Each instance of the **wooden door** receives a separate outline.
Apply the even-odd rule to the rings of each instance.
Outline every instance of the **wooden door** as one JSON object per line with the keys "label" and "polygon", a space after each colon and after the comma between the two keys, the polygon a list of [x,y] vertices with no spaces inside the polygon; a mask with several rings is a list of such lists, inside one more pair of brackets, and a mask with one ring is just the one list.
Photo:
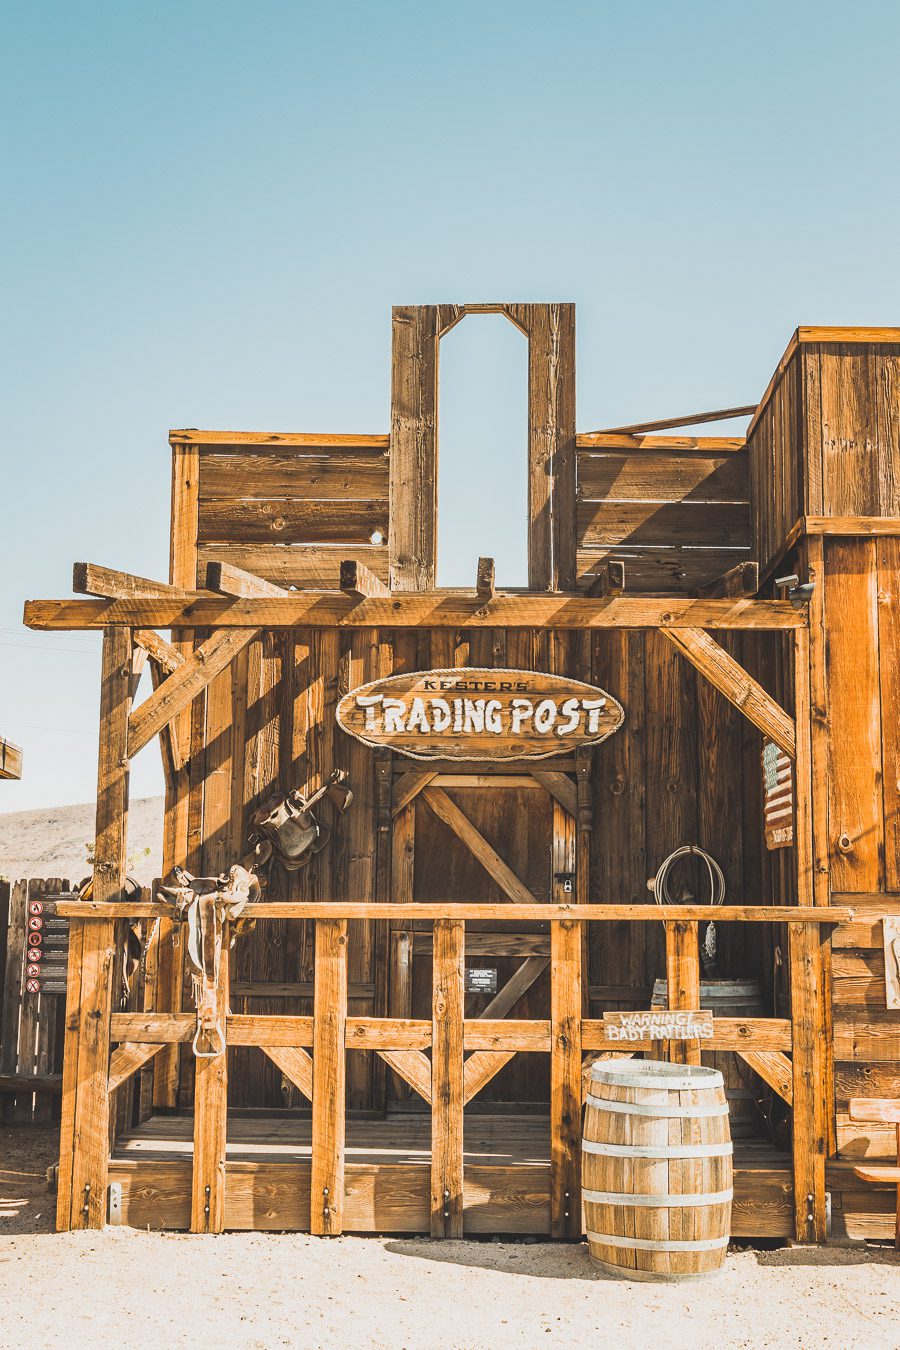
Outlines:
{"label": "wooden door", "polygon": [[[575,898],[574,818],[529,771],[512,766],[505,771],[439,773],[395,816],[393,850],[395,899],[420,902],[537,903]],[[510,924],[490,919],[466,923],[466,1017],[549,1019],[549,924],[541,922]],[[427,922],[395,923],[390,936],[389,1017],[431,1018],[432,926]],[[549,1101],[549,1057],[543,1053],[516,1054],[477,1095],[473,1109],[543,1105]],[[387,1105],[421,1105],[404,1081],[392,1073]],[[480,977],[495,986],[491,992],[476,992],[471,987]]]}

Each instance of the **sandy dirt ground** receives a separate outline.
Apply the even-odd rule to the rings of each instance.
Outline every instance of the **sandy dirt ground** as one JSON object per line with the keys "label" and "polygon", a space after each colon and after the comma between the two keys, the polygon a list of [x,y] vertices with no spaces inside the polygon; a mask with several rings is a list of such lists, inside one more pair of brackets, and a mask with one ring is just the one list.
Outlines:
{"label": "sandy dirt ground", "polygon": [[302,1235],[230,1234],[212,1238],[148,1234],[125,1229],[62,1235],[53,1234],[53,1198],[46,1189],[44,1172],[56,1153],[52,1128],[0,1127],[0,1346],[52,1350],[142,1345],[168,1350],[205,1344],[226,1350],[273,1350],[277,1347],[370,1347],[387,1350],[524,1350],[549,1346],[683,1350],[768,1350],[896,1350],[900,1342],[900,1263],[889,1248],[741,1250],[729,1254],[723,1274],[702,1284],[648,1285],[610,1279],[591,1265],[585,1247],[531,1242],[433,1242],[422,1239],[370,1238],[313,1239]]}
{"label": "sandy dirt ground", "polygon": [[[91,871],[86,859],[89,841],[94,839],[96,803],[91,803],[26,811],[0,813],[0,876],[12,880],[20,878],[64,878],[76,884]],[[163,831],[163,797],[138,799],[130,803],[128,828],[129,872],[142,884],[148,884],[160,874]]]}

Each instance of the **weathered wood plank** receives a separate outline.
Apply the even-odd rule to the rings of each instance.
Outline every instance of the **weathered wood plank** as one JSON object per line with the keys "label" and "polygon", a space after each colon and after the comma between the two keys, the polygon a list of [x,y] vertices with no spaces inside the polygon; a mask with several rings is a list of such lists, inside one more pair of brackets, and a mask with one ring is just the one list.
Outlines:
{"label": "weathered wood plank", "polygon": [[312,1233],[324,1235],[341,1234],[344,1184],[346,1064],[345,1056],[347,989],[347,924],[345,919],[318,920],[316,927],[313,1075],[312,1160],[310,1217]]}
{"label": "weathered wood plank", "polygon": [[[700,1011],[700,999],[699,923],[691,922],[677,922],[665,922],[668,1005],[670,1009]],[[699,1042],[677,1041],[668,1042],[668,1056],[673,1062],[698,1065],[701,1061]]]}
{"label": "weathered wood plank", "polygon": [[745,1050],[740,1053],[745,1062],[791,1106],[793,1102],[793,1067],[791,1062],[783,1053],[776,1051],[761,1051]]}
{"label": "weathered wood plank", "polygon": [[227,599],[194,592],[183,600],[163,597],[122,600],[26,600],[23,619],[27,627],[47,631],[91,630],[113,625],[148,627],[276,628],[293,627],[484,628],[590,629],[659,627],[785,631],[806,627],[806,617],[788,602],[744,599],[704,600],[681,597],[622,596],[605,599],[572,594],[498,594],[489,603],[472,596],[422,592],[361,601],[328,592],[297,592],[286,598]]}
{"label": "weathered wood plank", "polygon": [[464,998],[463,992],[464,924],[453,920],[439,920],[434,927],[432,1010],[433,1014],[432,1049],[432,1150],[430,1200],[432,1237],[463,1237],[463,1032]]}
{"label": "weathered wood plank", "polygon": [[162,1044],[132,1044],[124,1043],[117,1046],[110,1059],[107,1090],[111,1093],[135,1073],[162,1049]]}
{"label": "weathered wood plank", "polygon": [[[316,919],[340,916],[357,919],[438,920],[442,919],[518,921],[546,921],[557,917],[599,922],[623,921],[656,924],[660,922],[660,913],[654,906],[645,903],[605,904],[600,903],[555,905],[551,903],[515,904],[511,903],[411,902],[401,905],[390,902],[338,901],[261,901],[254,904],[253,913],[256,918],[297,918]],[[787,914],[785,906],[732,903],[716,908],[715,917],[718,922],[784,923],[788,917],[791,924],[828,925],[848,925],[855,912],[851,906],[792,906]],[[171,918],[176,911],[168,904],[138,901],[98,905],[91,901],[57,902],[57,913],[65,917],[94,918],[122,917]],[[666,919],[709,921],[709,906],[688,903],[666,906]]]}
{"label": "weathered wood plank", "polygon": [[746,502],[748,497],[748,469],[746,453],[736,454],[732,448],[722,455],[676,452],[664,455],[657,449],[647,453],[627,453],[610,450],[593,454],[580,449],[577,458],[578,498],[582,500],[660,503],[685,501],[727,503]]}
{"label": "weathered wood plank", "polygon": [[187,587],[177,584],[169,584],[87,562],[75,562],[73,566],[73,592],[113,599],[159,598],[182,599],[194,588],[195,578]]}
{"label": "weathered wood plank", "polygon": [[263,1051],[282,1072],[309,1101],[313,1101],[313,1060],[305,1050],[298,1047],[288,1047],[264,1046]]}
{"label": "weathered wood plank", "polygon": [[254,574],[225,561],[209,561],[205,570],[207,588],[213,592],[244,598],[254,598],[290,595],[288,590]]}
{"label": "weathered wood plank", "polygon": [[432,1064],[422,1051],[410,1049],[404,1050],[377,1049],[378,1056],[385,1062],[416,1092],[430,1105],[432,1101]]}
{"label": "weathered wood plank", "polygon": [[463,1076],[463,1105],[467,1105],[507,1063],[515,1057],[516,1051],[476,1051],[464,1061]]}
{"label": "weathered wood plank", "polygon": [[343,559],[340,565],[339,585],[341,591],[356,598],[386,597],[390,595],[390,589],[378,576],[363,564],[353,559]]}
{"label": "weathered wood plank", "polygon": [[250,499],[206,500],[200,497],[198,543],[210,545],[220,542],[257,544],[274,543],[280,546],[327,543],[367,544],[376,532],[383,538],[388,535],[388,504],[386,499],[329,501],[284,499],[271,501]]}
{"label": "weathered wood plank", "polygon": [[662,633],[690,663],[744,715],[793,759],[796,752],[796,732],[793,720],[743,667],[708,634],[702,630],[663,628]]}
{"label": "weathered wood plank", "polygon": [[328,447],[299,447],[308,451],[319,449],[321,453],[297,453],[297,449],[271,449],[266,446],[209,450],[202,447],[200,461],[201,475],[200,488],[202,500],[283,499],[334,501],[339,504],[347,499],[388,500],[388,465],[386,452],[378,447],[367,450],[353,445],[330,452]]}
{"label": "weathered wood plank", "polygon": [[0,737],[0,779],[13,780],[21,780],[23,765],[23,753],[21,748],[5,738]]}
{"label": "weathered wood plank", "polygon": [[573,1240],[581,1236],[580,1173],[581,1082],[582,1044],[581,1038],[582,970],[581,934],[577,924],[564,920],[551,922],[551,1073],[550,1096],[551,1132],[551,1235],[557,1238]]}
{"label": "weathered wood plank", "polygon": [[134,644],[143,649],[161,671],[169,675],[185,662],[185,657],[177,648],[151,629],[138,629],[133,630],[132,636]]}
{"label": "weathered wood plank", "polygon": [[164,727],[185,710],[210,683],[258,634],[254,629],[238,629],[230,632],[221,630],[210,637],[165,680],[153,692],[130,716],[128,729],[128,756],[133,757]]}
{"label": "weathered wood plank", "polygon": [[[226,1151],[228,1058],[222,1046],[222,1052],[213,1058],[196,1056],[194,1062],[194,1102],[193,1157],[191,1196],[191,1231],[197,1233],[218,1233],[224,1230],[226,1190]],[[229,937],[227,923],[223,928],[218,974],[217,1003],[218,1026],[224,1031],[229,1003]]]}

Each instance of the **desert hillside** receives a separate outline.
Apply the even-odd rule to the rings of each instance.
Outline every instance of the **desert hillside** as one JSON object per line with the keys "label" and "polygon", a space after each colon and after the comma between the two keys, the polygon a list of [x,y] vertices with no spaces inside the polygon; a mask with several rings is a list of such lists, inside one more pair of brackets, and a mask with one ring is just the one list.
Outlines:
{"label": "desert hillside", "polygon": [[[60,877],[76,883],[88,874],[87,849],[94,836],[95,803],[90,803],[0,814],[0,876],[10,879]],[[129,873],[142,883],[149,883],[160,874],[163,830],[163,797],[152,797],[130,803],[128,840],[129,858]]]}

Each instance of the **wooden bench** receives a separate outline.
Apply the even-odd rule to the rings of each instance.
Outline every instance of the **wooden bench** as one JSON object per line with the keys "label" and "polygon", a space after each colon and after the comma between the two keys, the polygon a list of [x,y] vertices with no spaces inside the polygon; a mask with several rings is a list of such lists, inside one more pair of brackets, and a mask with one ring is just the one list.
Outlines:
{"label": "wooden bench", "polygon": [[897,1196],[895,1231],[895,1245],[900,1251],[900,1102],[886,1099],[851,1099],[849,1105],[849,1119],[855,1122],[895,1124],[896,1128],[896,1145],[897,1159],[894,1164],[864,1164],[853,1167],[855,1175],[864,1181],[879,1185],[896,1185]]}

